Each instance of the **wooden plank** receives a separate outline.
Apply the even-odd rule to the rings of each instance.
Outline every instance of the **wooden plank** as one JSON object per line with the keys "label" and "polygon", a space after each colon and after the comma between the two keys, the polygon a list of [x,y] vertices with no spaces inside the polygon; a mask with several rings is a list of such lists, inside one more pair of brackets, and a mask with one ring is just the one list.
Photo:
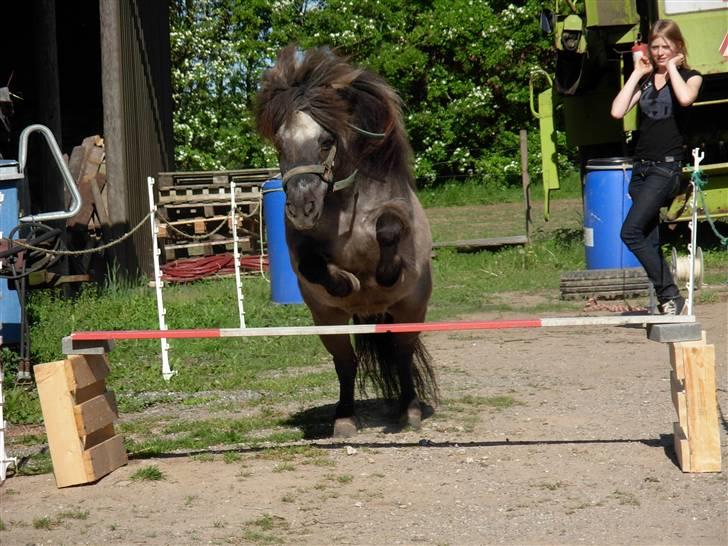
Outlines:
{"label": "wooden plank", "polygon": [[108,391],[83,403],[75,405],[73,409],[79,436],[86,436],[105,427],[118,419],[118,411],[114,394],[112,391]]}
{"label": "wooden plank", "polygon": [[87,481],[96,481],[116,469],[128,463],[127,454],[123,444],[123,439],[121,435],[116,435],[83,452],[83,459]]}
{"label": "wooden plank", "polygon": [[106,237],[110,237],[111,222],[104,202],[101,193],[102,186],[99,183],[96,176],[90,179],[90,183],[95,209],[103,230]]}
{"label": "wooden plank", "polygon": [[80,404],[88,401],[97,396],[104,394],[107,390],[105,381],[99,381],[85,387],[76,389],[74,396],[75,403]]}
{"label": "wooden plank", "polygon": [[461,240],[438,242],[433,243],[433,248],[441,248],[445,247],[449,248],[477,250],[481,248],[496,247],[510,245],[528,244],[528,238],[524,235],[517,236],[512,236],[489,238],[477,239]]}
{"label": "wooden plank", "polygon": [[113,423],[108,425],[81,438],[84,452],[85,451],[113,437],[116,434]]}
{"label": "wooden plank", "polygon": [[81,207],[76,215],[67,220],[67,226],[72,227],[78,226],[81,228],[86,228],[90,220],[93,213],[93,196],[89,179],[83,179],[78,181],[77,186],[81,199]]}
{"label": "wooden plank", "polygon": [[[169,244],[165,245],[165,250],[189,249],[188,250],[203,248],[207,248],[222,245],[229,245],[234,244],[234,239],[223,239],[212,241],[194,242],[175,244]],[[238,242],[238,246],[241,251],[250,249],[250,241],[248,237],[241,237]]]}
{"label": "wooden plank", "polygon": [[677,379],[675,372],[671,370],[670,377],[672,400],[677,413],[679,422],[683,427],[687,427],[687,402],[683,382]]}
{"label": "wooden plank", "polygon": [[102,354],[100,355],[69,355],[66,360],[66,368],[67,382],[70,391],[76,391],[97,382],[104,381],[110,372],[107,355]]}
{"label": "wooden plank", "polygon": [[77,431],[73,408],[75,404],[72,394],[67,382],[66,367],[66,360],[34,365],[35,377],[55,476],[57,487],[64,487],[88,482],[82,455],[82,445]]}
{"label": "wooden plank", "polygon": [[720,433],[717,406],[715,374],[715,350],[714,345],[697,346],[693,344],[684,343],[683,351],[683,357],[685,368],[685,388],[687,404],[687,434],[690,446],[690,472],[719,472],[721,468]]}
{"label": "wooden plank", "polygon": [[225,180],[232,179],[237,182],[252,181],[258,181],[262,182],[272,178],[280,176],[280,169],[276,167],[268,168],[256,168],[222,171],[198,171],[176,172],[160,172],[157,176],[157,182],[160,188],[164,188],[177,185],[183,183],[210,183],[216,178],[219,180]]}
{"label": "wooden plank", "polygon": [[692,472],[690,464],[690,458],[689,443],[684,430],[678,422],[673,422],[674,449],[677,457],[680,468],[684,472]]}
{"label": "wooden plank", "polygon": [[672,371],[675,375],[676,380],[684,383],[685,375],[685,370],[682,347],[685,343],[670,343],[669,352]]}

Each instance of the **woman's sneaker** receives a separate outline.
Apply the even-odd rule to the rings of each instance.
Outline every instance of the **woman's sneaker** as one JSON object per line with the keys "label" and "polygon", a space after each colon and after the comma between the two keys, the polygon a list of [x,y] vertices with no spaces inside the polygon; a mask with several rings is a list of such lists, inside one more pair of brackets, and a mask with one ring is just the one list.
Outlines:
{"label": "woman's sneaker", "polygon": [[662,315],[668,315],[673,316],[686,314],[687,310],[685,299],[681,296],[678,296],[675,298],[667,301],[659,305],[659,309]]}

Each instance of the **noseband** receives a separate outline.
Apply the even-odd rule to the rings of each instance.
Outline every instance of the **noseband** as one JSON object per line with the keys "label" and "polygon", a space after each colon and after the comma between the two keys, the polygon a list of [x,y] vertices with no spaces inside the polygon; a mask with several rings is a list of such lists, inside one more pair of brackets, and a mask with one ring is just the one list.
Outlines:
{"label": "noseband", "polygon": [[[282,178],[284,188],[288,180],[295,176],[302,174],[316,174],[326,183],[330,185],[331,191],[338,191],[346,188],[352,185],[358,172],[357,168],[347,177],[335,182],[333,180],[333,167],[337,149],[336,143],[334,143],[329,152],[325,160],[320,164],[301,165],[288,170]],[[357,132],[365,136],[372,138],[384,138],[385,133],[374,133],[366,131],[352,124],[347,124]]]}
{"label": "noseband", "polygon": [[302,174],[316,174],[326,183],[330,185],[331,191],[338,191],[352,185],[358,171],[356,168],[348,177],[333,183],[333,166],[337,148],[336,144],[334,143],[322,164],[301,165],[288,170],[282,178],[284,186],[293,177]]}

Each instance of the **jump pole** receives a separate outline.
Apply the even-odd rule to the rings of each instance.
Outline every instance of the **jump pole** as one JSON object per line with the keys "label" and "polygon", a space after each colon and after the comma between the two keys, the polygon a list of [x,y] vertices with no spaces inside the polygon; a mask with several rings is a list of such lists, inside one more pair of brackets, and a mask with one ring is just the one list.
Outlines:
{"label": "jump pole", "polygon": [[335,325],[315,326],[285,327],[176,329],[162,330],[122,330],[75,332],[64,338],[64,342],[95,342],[113,340],[153,339],[190,339],[275,336],[370,334],[481,330],[526,329],[558,327],[591,326],[664,325],[682,325],[681,340],[699,340],[701,335],[700,326],[692,316],[632,315],[626,316],[571,317],[561,317],[482,321],[461,321],[439,322],[383,324]]}

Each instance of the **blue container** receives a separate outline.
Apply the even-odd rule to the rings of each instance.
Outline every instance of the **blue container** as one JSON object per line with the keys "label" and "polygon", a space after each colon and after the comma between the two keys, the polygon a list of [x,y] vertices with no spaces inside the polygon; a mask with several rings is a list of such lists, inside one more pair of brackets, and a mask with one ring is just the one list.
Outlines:
{"label": "blue container", "polygon": [[292,268],[285,236],[285,224],[284,213],[286,200],[282,181],[278,179],[273,179],[264,183],[262,187],[263,197],[264,219],[266,226],[268,249],[269,271],[271,279],[271,297],[274,302],[281,304],[299,304],[303,303],[297,278]]}
{"label": "blue container", "polygon": [[[0,160],[0,233],[2,237],[7,237],[12,229],[18,225],[20,201],[19,186],[23,180],[23,175],[18,172],[18,163],[14,160]],[[0,282],[0,337],[4,345],[21,342],[20,335],[21,311],[17,291],[11,287],[7,279],[2,278]]]}
{"label": "blue container", "polygon": [[632,160],[628,158],[589,159],[586,167],[587,171],[584,192],[584,237],[587,269],[619,269],[641,267],[637,259],[621,240],[620,233],[623,222],[631,206],[631,199],[628,193],[628,189],[632,171]]}

